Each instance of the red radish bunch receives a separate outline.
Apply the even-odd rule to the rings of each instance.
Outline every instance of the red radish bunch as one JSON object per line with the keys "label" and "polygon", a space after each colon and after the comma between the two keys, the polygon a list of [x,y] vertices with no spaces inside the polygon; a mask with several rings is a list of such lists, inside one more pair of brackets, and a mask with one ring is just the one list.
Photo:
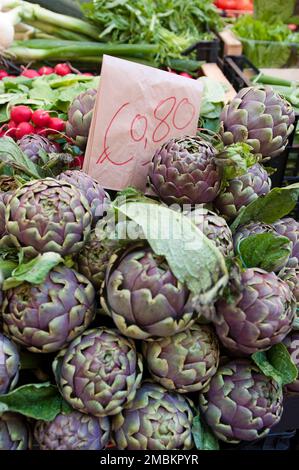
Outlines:
{"label": "red radish bunch", "polygon": [[57,117],[51,117],[47,110],[39,109],[33,112],[28,106],[20,105],[12,107],[9,124],[5,125],[5,131],[2,127],[0,137],[7,135],[18,140],[27,135],[36,134],[46,136],[50,134],[61,133],[65,131],[65,122],[61,119]]}
{"label": "red radish bunch", "polygon": [[[30,79],[33,79],[42,76],[46,75],[55,74],[63,77],[69,74],[76,73],[76,70],[71,67],[68,63],[59,63],[54,68],[49,66],[43,66],[36,70],[24,67],[21,75]],[[15,78],[15,75],[10,75],[4,70],[0,68],[0,82],[4,78]],[[94,74],[89,73],[84,73],[81,75],[92,76]]]}

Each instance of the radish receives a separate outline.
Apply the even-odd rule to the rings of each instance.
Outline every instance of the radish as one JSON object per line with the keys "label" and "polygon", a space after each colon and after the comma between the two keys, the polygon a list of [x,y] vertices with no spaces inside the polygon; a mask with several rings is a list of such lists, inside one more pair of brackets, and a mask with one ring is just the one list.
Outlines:
{"label": "radish", "polygon": [[46,66],[41,67],[38,71],[39,75],[49,75],[54,73],[54,69],[52,67]]}
{"label": "radish", "polygon": [[23,122],[19,124],[15,132],[15,136],[18,140],[20,139],[26,135],[33,134],[35,133],[35,129],[30,123],[26,122]]}
{"label": "radish", "polygon": [[0,80],[2,80],[4,78],[9,76],[9,74],[4,70],[0,70]]}
{"label": "radish", "polygon": [[48,127],[51,118],[48,112],[44,110],[40,109],[37,109],[32,115],[32,120],[34,124],[38,127],[43,128]]}
{"label": "radish", "polygon": [[56,131],[59,132],[63,132],[65,129],[65,123],[62,119],[55,117],[54,118],[50,118],[49,126],[50,130]]}
{"label": "radish", "polygon": [[15,134],[17,126],[17,124],[12,120],[10,120],[7,126],[8,128],[6,132],[6,135],[11,136],[9,137],[15,138]]}
{"label": "radish", "polygon": [[12,107],[11,112],[11,120],[18,124],[24,122],[28,122],[31,120],[32,116],[32,111],[28,106],[20,105]]}
{"label": "radish", "polygon": [[25,76],[24,77],[32,79],[40,76],[38,72],[36,70],[30,69],[25,69],[21,74],[21,76]]}
{"label": "radish", "polygon": [[65,76],[72,73],[72,71],[70,67],[65,63],[60,63],[62,64],[57,64],[54,69],[54,71],[57,75],[64,76]]}
{"label": "radish", "polygon": [[189,74],[185,72],[181,72],[183,73],[179,73],[181,74],[179,75],[184,77],[193,79],[193,77]]}

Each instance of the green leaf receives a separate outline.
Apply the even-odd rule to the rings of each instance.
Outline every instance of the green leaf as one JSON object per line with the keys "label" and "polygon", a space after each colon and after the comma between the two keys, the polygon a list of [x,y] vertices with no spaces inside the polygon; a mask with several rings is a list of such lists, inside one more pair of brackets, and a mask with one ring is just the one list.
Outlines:
{"label": "green leaf", "polygon": [[48,274],[54,267],[63,262],[63,258],[57,253],[53,252],[48,252],[40,255],[26,263],[22,263],[16,268],[12,272],[11,277],[5,280],[3,284],[3,290],[7,290],[15,287],[21,285],[24,281],[33,284],[40,284],[44,282]]}
{"label": "green leaf", "polygon": [[192,433],[195,445],[197,450],[219,450],[219,445],[218,441],[216,437],[204,422],[201,421],[200,415],[196,415],[193,420],[192,427]]}
{"label": "green leaf", "polygon": [[56,416],[62,412],[70,412],[71,408],[65,403],[56,386],[47,383],[25,385],[18,388],[5,395],[0,395],[0,413],[2,413],[10,411],[19,413],[27,417],[39,420],[50,421],[54,420]]}
{"label": "green leaf", "polygon": [[57,94],[45,80],[42,77],[35,80],[33,85],[32,88],[29,93],[29,97],[32,99],[41,99],[46,103],[48,103],[55,100],[57,96]]}
{"label": "green leaf", "polygon": [[12,273],[17,266],[17,263],[13,261],[5,259],[0,259],[0,286],[1,286],[4,280],[11,276]]}
{"label": "green leaf", "polygon": [[38,179],[42,178],[46,176],[42,170],[36,165],[24,154],[16,143],[9,137],[5,137],[0,139],[0,163],[1,161],[10,165],[14,168],[34,178]]}
{"label": "green leaf", "polygon": [[269,24],[275,24],[283,22],[287,22],[293,14],[295,8],[296,0],[271,0],[271,2],[268,0],[254,0],[254,16],[259,20],[265,21]]}
{"label": "green leaf", "polygon": [[281,188],[273,188],[266,196],[262,196],[258,198],[242,210],[231,226],[231,230],[235,231],[239,225],[242,225],[250,221],[259,221],[270,224],[283,217],[292,211],[296,205],[299,195],[299,183],[296,183],[289,186]]}
{"label": "green leaf", "polygon": [[255,164],[258,160],[258,156],[252,153],[252,147],[245,143],[236,143],[226,147],[217,154],[215,158],[215,162],[220,169],[222,174],[222,183],[225,183],[226,181],[242,175],[246,173],[248,169]]}
{"label": "green leaf", "polygon": [[298,370],[296,365],[292,360],[290,355],[285,345],[281,343],[273,346],[268,351],[258,352],[251,356],[253,360],[256,364],[266,376],[271,377],[275,380],[282,386],[286,385],[295,381],[298,375]]}
{"label": "green leaf", "polygon": [[172,271],[179,281],[186,284],[191,291],[199,297],[200,302],[207,303],[215,299],[228,282],[228,274],[224,258],[213,242],[212,242],[193,224],[192,220],[180,213],[161,205],[148,202],[133,202],[129,202],[117,207],[118,213],[126,216],[142,228],[145,238],[155,253],[160,256],[165,256]]}
{"label": "green leaf", "polygon": [[240,256],[245,268],[257,267],[261,268],[269,272],[271,272],[286,261],[291,252],[290,240],[286,237],[271,233],[264,233],[252,235],[240,241],[237,248],[238,253]]}

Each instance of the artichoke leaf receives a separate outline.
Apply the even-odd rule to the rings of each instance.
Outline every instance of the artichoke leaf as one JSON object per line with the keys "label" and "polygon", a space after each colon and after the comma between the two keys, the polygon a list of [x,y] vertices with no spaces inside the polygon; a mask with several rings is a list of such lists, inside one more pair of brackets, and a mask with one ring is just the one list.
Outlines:
{"label": "artichoke leaf", "polygon": [[281,236],[271,233],[262,233],[260,234],[255,234],[241,240],[237,248],[238,253],[245,268],[254,268],[258,267],[271,273],[280,262],[283,264],[284,260],[291,254],[290,241],[287,237]]}
{"label": "artichoke leaf", "polygon": [[293,361],[285,345],[280,343],[271,347],[269,350],[255,353],[251,356],[254,362],[266,376],[271,377],[282,386],[292,383],[296,379],[298,375],[298,371],[297,367]]}
{"label": "artichoke leaf", "polygon": [[255,200],[242,210],[231,226],[231,231],[236,231],[237,227],[251,221],[258,221],[271,224],[290,213],[293,210],[297,203],[299,195],[299,183],[297,183],[281,188],[273,188],[266,196],[262,196]]}
{"label": "artichoke leaf", "polygon": [[118,211],[141,226],[146,240],[157,255],[165,257],[173,273],[181,283],[184,283],[195,296],[197,301],[202,304],[207,304],[215,300],[228,282],[228,274],[224,258],[218,249],[195,225],[192,221],[181,213],[161,205],[143,202],[130,202],[117,207]]}
{"label": "artichoke leaf", "polygon": [[194,416],[192,427],[192,433],[196,449],[201,450],[219,450],[219,445],[218,441],[216,437],[204,422],[202,422],[200,415]]}
{"label": "artichoke leaf", "polygon": [[67,413],[71,411],[71,408],[65,403],[56,386],[52,385],[48,382],[45,383],[24,385],[14,390],[7,394],[0,396],[0,414],[9,411],[19,413],[27,417],[40,420],[49,421],[54,420],[56,416],[62,412]]}

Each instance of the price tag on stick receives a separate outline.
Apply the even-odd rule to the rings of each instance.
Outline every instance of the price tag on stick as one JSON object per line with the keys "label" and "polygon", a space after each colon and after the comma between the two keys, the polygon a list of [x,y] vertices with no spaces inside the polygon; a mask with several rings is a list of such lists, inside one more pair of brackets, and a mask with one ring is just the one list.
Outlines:
{"label": "price tag on stick", "polygon": [[105,55],[103,61],[100,85],[97,97],[87,148],[84,165],[84,171],[100,182],[106,189],[121,190],[129,186],[133,186],[141,190],[145,190],[149,164],[157,148],[171,138],[195,135],[197,130],[202,92],[202,86],[198,81],[143,65]]}

